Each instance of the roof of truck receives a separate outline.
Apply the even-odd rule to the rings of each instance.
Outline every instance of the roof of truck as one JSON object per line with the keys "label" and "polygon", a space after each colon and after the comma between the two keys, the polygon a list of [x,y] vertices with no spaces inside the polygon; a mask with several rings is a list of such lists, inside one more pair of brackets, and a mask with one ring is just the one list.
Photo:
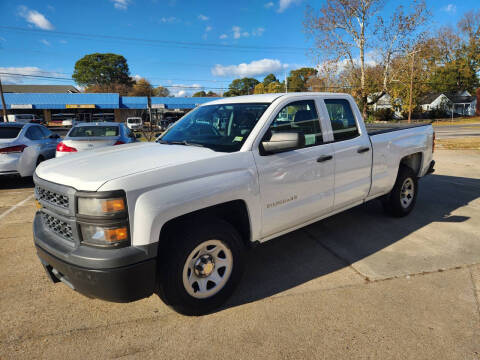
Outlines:
{"label": "roof of truck", "polygon": [[248,95],[232,97],[227,97],[212,101],[205,104],[205,105],[220,104],[246,103],[271,103],[280,97],[285,98],[294,98],[300,96],[330,96],[335,95],[344,96],[348,94],[338,93],[314,92],[293,92],[291,93],[278,93],[264,94]]}

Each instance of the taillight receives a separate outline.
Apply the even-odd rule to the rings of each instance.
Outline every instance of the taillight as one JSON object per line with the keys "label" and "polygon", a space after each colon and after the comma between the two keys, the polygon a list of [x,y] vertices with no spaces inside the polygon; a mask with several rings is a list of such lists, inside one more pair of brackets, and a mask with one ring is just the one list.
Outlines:
{"label": "taillight", "polygon": [[23,152],[23,150],[28,146],[24,145],[15,145],[17,146],[12,146],[0,149],[0,153],[19,153]]}
{"label": "taillight", "polygon": [[65,144],[62,142],[61,142],[57,144],[56,151],[61,152],[77,152],[77,149],[69,146]]}
{"label": "taillight", "polygon": [[433,132],[433,136],[432,149],[432,153],[434,152],[435,146],[436,136],[435,132]]}
{"label": "taillight", "polygon": [[126,143],[120,140],[117,140],[114,144],[115,145],[119,145],[124,144]]}

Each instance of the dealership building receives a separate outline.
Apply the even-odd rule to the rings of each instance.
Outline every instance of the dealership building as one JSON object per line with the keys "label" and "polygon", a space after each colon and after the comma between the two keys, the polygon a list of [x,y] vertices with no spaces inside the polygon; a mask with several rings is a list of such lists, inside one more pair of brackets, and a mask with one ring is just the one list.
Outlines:
{"label": "dealership building", "polygon": [[[199,105],[217,99],[210,97],[196,97],[188,98],[166,97],[143,97],[121,96],[117,93],[83,93],[75,92],[71,89],[67,92],[8,92],[8,85],[5,85],[6,89],[4,96],[8,114],[34,114],[42,117],[47,122],[61,121],[70,118],[74,118],[78,121],[86,122],[97,121],[109,121],[124,122],[129,116],[139,116],[147,120],[150,112],[155,123],[168,116],[179,117]],[[4,109],[1,102],[0,109]]]}

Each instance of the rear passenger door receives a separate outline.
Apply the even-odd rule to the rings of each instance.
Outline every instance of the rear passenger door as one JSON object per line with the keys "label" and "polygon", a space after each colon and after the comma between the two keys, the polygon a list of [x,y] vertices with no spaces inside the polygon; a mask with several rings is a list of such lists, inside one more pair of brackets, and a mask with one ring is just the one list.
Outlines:
{"label": "rear passenger door", "polygon": [[262,237],[267,237],[321,216],[331,211],[333,206],[333,183],[334,177],[333,144],[325,144],[318,115],[316,104],[313,98],[281,103],[271,116],[268,127],[260,138],[260,142],[269,140],[274,132],[299,132],[305,137],[305,145],[300,148],[279,153],[267,155],[255,150],[254,155],[259,177],[262,212]]}
{"label": "rear passenger door", "polygon": [[362,200],[366,198],[370,189],[371,181],[372,150],[370,141],[366,131],[362,131],[353,111],[354,108],[348,99],[342,98],[326,98],[324,102],[332,128],[333,136],[333,147],[335,162],[334,209],[340,209],[354,203]]}

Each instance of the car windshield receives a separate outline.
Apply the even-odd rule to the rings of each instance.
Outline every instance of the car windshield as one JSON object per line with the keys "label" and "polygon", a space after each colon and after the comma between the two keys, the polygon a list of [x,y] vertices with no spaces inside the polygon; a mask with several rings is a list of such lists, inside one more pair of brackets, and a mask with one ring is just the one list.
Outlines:
{"label": "car windshield", "polygon": [[238,104],[223,104],[202,106],[189,113],[178,121],[156,141],[160,143],[203,146],[211,149],[215,151],[226,152],[234,152],[239,150],[255,125],[264,112],[270,104],[266,103],[240,103]]}
{"label": "car windshield", "polygon": [[19,134],[21,130],[21,128],[19,127],[0,127],[0,139],[12,139],[16,138]]}
{"label": "car windshield", "polygon": [[119,130],[118,126],[79,126],[72,129],[68,135],[68,137],[103,137],[118,136]]}

